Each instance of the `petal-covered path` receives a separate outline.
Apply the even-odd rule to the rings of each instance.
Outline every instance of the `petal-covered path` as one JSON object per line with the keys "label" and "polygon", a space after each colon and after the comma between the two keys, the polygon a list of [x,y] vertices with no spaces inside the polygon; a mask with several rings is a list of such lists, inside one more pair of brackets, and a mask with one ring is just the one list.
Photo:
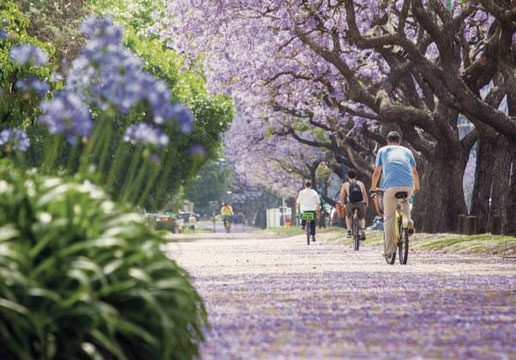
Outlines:
{"label": "petal-covered path", "polygon": [[411,252],[408,265],[388,265],[379,257],[380,249],[365,246],[358,252],[353,251],[350,243],[323,241],[307,246],[302,237],[279,238],[270,234],[257,233],[253,234],[208,234],[185,237],[189,241],[170,244],[167,250],[180,264],[190,271],[196,286],[206,302],[212,328],[207,333],[207,340],[202,349],[203,359],[485,359],[516,359],[516,263],[493,257],[481,257],[424,252]]}

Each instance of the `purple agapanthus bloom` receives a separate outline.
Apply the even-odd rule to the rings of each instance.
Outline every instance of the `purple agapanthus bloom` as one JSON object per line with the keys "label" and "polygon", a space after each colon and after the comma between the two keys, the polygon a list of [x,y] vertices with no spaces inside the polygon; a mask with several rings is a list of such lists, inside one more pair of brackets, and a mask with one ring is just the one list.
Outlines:
{"label": "purple agapanthus bloom", "polygon": [[173,117],[177,120],[180,130],[183,133],[188,134],[192,132],[194,127],[194,118],[193,114],[188,107],[181,104],[174,104],[172,108],[173,113],[174,113]]}
{"label": "purple agapanthus bloom", "polygon": [[7,39],[8,35],[8,34],[4,29],[0,29],[0,39],[5,40]]}
{"label": "purple agapanthus bloom", "polygon": [[67,77],[67,88],[71,89],[84,95],[87,100],[103,109],[113,107],[125,114],[137,104],[142,102],[148,104],[152,112],[154,122],[161,125],[167,120],[176,117],[176,109],[171,103],[170,89],[165,82],[157,80],[150,74],[142,70],[142,61],[129,51],[123,47],[122,29],[114,24],[110,18],[89,17],[82,26],[83,33],[90,39],[83,48],[81,56],[74,61]]}
{"label": "purple agapanthus bloom", "polygon": [[101,38],[104,42],[108,42],[116,45],[122,42],[123,32],[121,27],[114,25],[111,17],[103,17],[89,16],[84,22],[81,27],[81,31],[85,36],[91,40]]}
{"label": "purple agapanthus bloom", "polygon": [[21,65],[32,65],[38,67],[46,65],[48,62],[48,57],[44,50],[36,46],[29,44],[20,44],[15,46],[10,49],[10,59]]}
{"label": "purple agapanthus bloom", "polygon": [[5,26],[9,25],[10,21],[8,19],[4,19],[2,22],[3,25]]}
{"label": "purple agapanthus bloom", "polygon": [[77,137],[89,137],[93,123],[91,119],[90,112],[88,107],[80,96],[73,92],[68,90],[61,90],[56,93],[52,99],[42,103],[40,107],[43,112],[39,119],[40,122],[47,125],[51,134],[64,133],[69,143],[77,144]]}
{"label": "purple agapanthus bloom", "polygon": [[34,76],[17,81],[15,85],[16,88],[26,92],[33,91],[37,93],[39,97],[44,97],[50,90],[50,86],[45,82]]}
{"label": "purple agapanthus bloom", "polygon": [[16,151],[20,151],[24,152],[27,151],[30,146],[30,141],[26,133],[24,131],[14,128],[16,129],[6,129],[0,132],[0,145],[4,146],[8,146],[10,145],[12,149]]}
{"label": "purple agapanthus bloom", "polygon": [[123,139],[127,142],[135,144],[139,143],[144,144],[152,144],[158,146],[165,146],[168,144],[169,140],[168,136],[160,130],[155,128],[150,125],[146,123],[139,123],[128,128]]}
{"label": "purple agapanthus bloom", "polygon": [[204,156],[205,154],[205,149],[202,145],[198,144],[192,144],[189,148],[188,152],[192,155],[197,155]]}

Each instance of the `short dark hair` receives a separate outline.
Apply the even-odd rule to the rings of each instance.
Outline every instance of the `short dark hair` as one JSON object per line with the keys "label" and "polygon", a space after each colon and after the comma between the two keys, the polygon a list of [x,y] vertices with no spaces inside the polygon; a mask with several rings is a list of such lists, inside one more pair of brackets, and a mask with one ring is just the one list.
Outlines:
{"label": "short dark hair", "polygon": [[306,181],[305,183],[305,187],[307,187],[307,188],[312,186],[311,181]]}
{"label": "short dark hair", "polygon": [[401,141],[401,136],[399,132],[395,131],[390,131],[387,135],[387,141],[390,142],[400,143]]}
{"label": "short dark hair", "polygon": [[349,169],[347,174],[350,179],[355,179],[357,176],[357,171],[354,169]]}

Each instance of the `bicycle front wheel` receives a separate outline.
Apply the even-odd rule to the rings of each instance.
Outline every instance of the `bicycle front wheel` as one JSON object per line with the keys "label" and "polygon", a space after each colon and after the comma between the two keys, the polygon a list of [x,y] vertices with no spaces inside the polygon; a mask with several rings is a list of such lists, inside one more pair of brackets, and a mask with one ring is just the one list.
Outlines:
{"label": "bicycle front wheel", "polygon": [[404,264],[404,266],[407,262],[408,257],[409,241],[408,229],[404,228],[400,233],[399,243],[398,244],[399,254],[399,258],[400,264]]}

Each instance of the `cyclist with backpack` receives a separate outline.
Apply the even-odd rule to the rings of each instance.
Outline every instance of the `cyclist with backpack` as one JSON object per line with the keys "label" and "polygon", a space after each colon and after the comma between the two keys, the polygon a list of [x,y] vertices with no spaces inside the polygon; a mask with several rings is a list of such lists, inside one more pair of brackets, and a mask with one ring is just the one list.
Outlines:
{"label": "cyclist with backpack", "polygon": [[360,221],[361,237],[362,241],[366,238],[364,230],[365,226],[365,216],[368,203],[368,198],[365,186],[362,182],[357,179],[357,173],[355,169],[349,169],[348,174],[348,180],[342,185],[339,200],[341,204],[345,204],[346,208],[346,227],[348,230],[347,237],[351,239],[352,218],[354,209],[358,209],[358,216]]}

